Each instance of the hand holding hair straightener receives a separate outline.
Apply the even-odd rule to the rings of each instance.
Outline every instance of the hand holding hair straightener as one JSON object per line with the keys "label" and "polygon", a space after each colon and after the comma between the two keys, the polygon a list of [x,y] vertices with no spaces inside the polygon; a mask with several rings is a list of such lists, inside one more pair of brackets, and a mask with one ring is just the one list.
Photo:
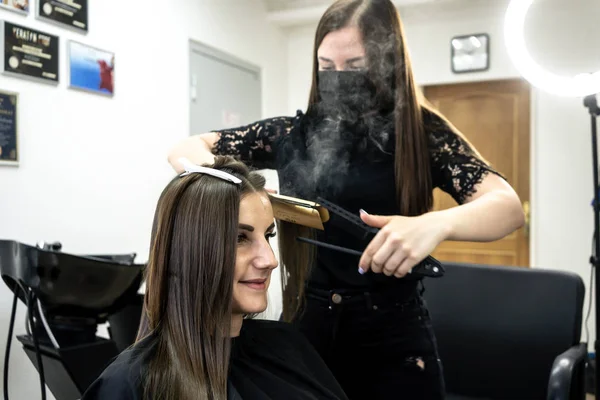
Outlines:
{"label": "hand holding hair straightener", "polygon": [[[360,264],[359,273],[363,274],[371,270],[376,273],[383,272],[384,265],[379,269],[375,268],[369,268],[372,264],[373,257],[365,253],[373,245],[379,247],[386,233],[379,234],[380,230],[393,217],[371,216],[365,213],[362,218],[381,227],[370,226],[360,217],[324,199],[319,197],[316,203],[294,198],[277,195],[270,195],[272,200],[274,212],[276,218],[322,230],[326,230],[323,223],[329,221],[329,211],[341,217],[336,222],[338,226],[362,241],[366,248],[362,251],[339,246],[303,237],[296,237],[298,241],[340,252],[360,257]],[[446,272],[440,262],[431,256],[427,257],[410,269],[408,276],[418,279],[424,277],[441,277]],[[389,249],[393,255],[394,251],[399,249]],[[405,275],[393,274],[399,278]],[[403,265],[399,263],[396,267]],[[374,244],[373,240],[378,240]],[[383,248],[384,252],[388,250]]]}

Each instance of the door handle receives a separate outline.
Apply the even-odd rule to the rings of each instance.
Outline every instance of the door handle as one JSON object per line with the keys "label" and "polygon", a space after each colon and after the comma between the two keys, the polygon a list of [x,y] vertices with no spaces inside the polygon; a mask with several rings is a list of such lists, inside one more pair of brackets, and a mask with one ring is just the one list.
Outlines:
{"label": "door handle", "polygon": [[525,218],[525,221],[524,232],[527,237],[529,236],[530,226],[530,205],[529,201],[525,201],[522,206]]}
{"label": "door handle", "polygon": [[191,77],[190,94],[191,100],[195,102],[197,98],[197,76],[194,74],[192,74]]}

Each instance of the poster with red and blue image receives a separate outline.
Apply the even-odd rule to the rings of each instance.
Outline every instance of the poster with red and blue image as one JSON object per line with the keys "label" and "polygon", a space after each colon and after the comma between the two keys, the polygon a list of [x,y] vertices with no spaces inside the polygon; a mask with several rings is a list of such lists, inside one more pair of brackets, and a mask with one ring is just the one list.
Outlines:
{"label": "poster with red and blue image", "polygon": [[23,14],[29,14],[29,0],[0,0],[0,8],[2,8]]}
{"label": "poster with red and blue image", "polygon": [[114,81],[115,53],[93,47],[74,41],[69,41],[68,45],[69,49],[69,87],[75,89],[111,96],[114,96]]}

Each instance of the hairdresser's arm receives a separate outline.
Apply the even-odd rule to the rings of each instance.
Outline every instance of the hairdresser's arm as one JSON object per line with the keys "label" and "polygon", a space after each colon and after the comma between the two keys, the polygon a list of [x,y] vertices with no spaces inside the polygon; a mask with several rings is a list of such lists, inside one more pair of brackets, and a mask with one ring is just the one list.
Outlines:
{"label": "hairdresser's arm", "polygon": [[299,123],[303,115],[299,112],[295,117],[283,116],[265,119],[242,126],[217,130],[202,134],[188,137],[180,142],[169,152],[168,161],[178,173],[183,171],[182,166],[178,163],[179,158],[184,157],[196,164],[213,164],[215,155],[232,156],[252,167],[258,169],[275,169],[275,157],[274,153],[275,143],[280,137],[290,134]]}
{"label": "hairdresser's arm", "polygon": [[475,192],[467,198],[463,205],[437,212],[446,233],[445,240],[464,241],[492,241],[501,239],[524,225],[525,219],[520,199],[511,186],[502,178],[494,174],[489,174],[476,188]]}
{"label": "hairdresser's arm", "polygon": [[176,144],[170,151],[168,155],[168,160],[172,167],[179,173],[183,172],[183,168],[178,161],[179,158],[184,157],[191,161],[191,162],[199,165],[206,164],[213,164],[215,156],[212,151],[218,139],[218,133],[214,132],[190,136]]}
{"label": "hairdresser's arm", "polygon": [[506,181],[493,173],[489,173],[475,188],[473,194],[466,198],[462,205],[444,210],[431,212],[416,217],[361,215],[364,222],[381,229],[365,250],[358,266],[364,271],[370,270],[390,276],[403,277],[418,263],[431,253],[443,240],[478,241],[491,241],[500,239],[524,225],[524,215],[518,195]]}

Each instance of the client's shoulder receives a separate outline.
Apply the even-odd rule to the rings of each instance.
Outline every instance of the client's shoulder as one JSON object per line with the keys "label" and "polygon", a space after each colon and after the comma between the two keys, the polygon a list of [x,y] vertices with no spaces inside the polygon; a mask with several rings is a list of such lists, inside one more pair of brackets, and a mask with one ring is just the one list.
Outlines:
{"label": "client's shoulder", "polygon": [[281,321],[261,319],[246,319],[243,323],[243,330],[254,331],[260,330],[269,331],[281,331],[288,332],[291,334],[296,334],[298,331],[292,324]]}
{"label": "client's shoulder", "polygon": [[251,337],[278,338],[297,341],[305,341],[304,336],[292,324],[280,321],[257,319],[246,319],[243,324],[243,334]]}
{"label": "client's shoulder", "polygon": [[108,378],[118,377],[119,378],[136,378],[140,376],[143,368],[145,350],[135,345],[120,353],[105,369],[102,374],[104,376]]}
{"label": "client's shoulder", "polygon": [[88,387],[81,400],[97,400],[110,398],[112,400],[137,400],[140,395],[144,365],[147,359],[148,352],[151,347],[151,339],[147,338],[120,353],[102,372],[98,378]]}

